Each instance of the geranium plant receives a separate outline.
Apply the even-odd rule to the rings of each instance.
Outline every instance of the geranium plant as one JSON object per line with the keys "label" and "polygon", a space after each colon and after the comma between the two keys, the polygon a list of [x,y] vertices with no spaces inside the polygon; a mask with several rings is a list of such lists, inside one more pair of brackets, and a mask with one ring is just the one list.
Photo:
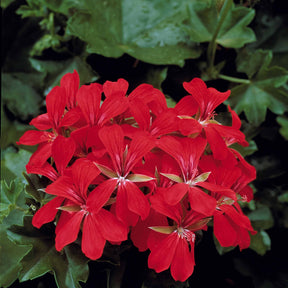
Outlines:
{"label": "geranium plant", "polygon": [[177,281],[185,281],[193,272],[195,263],[194,252],[197,233],[213,223],[215,236],[222,247],[239,246],[241,250],[250,246],[250,233],[255,234],[249,219],[243,213],[239,202],[248,202],[253,199],[252,188],[247,185],[256,178],[255,168],[246,162],[239,152],[230,147],[234,142],[247,146],[244,134],[240,131],[241,121],[235,112],[228,107],[231,114],[231,126],[223,125],[216,120],[215,109],[229,97],[230,91],[220,92],[213,88],[208,88],[202,79],[196,78],[183,84],[188,94],[173,108],[168,108],[164,96],[161,91],[148,84],[141,84],[127,96],[128,82],[122,78],[115,82],[107,81],[102,85],[95,83],[79,86],[79,76],[76,70],[63,76],[59,86],[54,87],[46,97],[47,113],[38,116],[29,123],[39,130],[28,130],[20,139],[18,144],[27,145],[39,145],[26,166],[27,173],[42,175],[52,181],[44,189],[45,193],[56,196],[37,210],[31,224],[39,229],[45,223],[55,221],[55,245],[57,251],[61,251],[64,247],[81,237],[81,250],[89,259],[96,260],[102,256],[106,241],[118,246],[129,237],[140,251],[151,250],[147,265],[158,273],[170,268],[172,277]]}
{"label": "geranium plant", "polygon": [[74,287],[124,288],[243,287],[287,287],[286,245],[288,221],[287,192],[287,115],[288,111],[287,12],[285,1],[275,0],[105,0],[4,0],[0,3],[3,20],[2,36],[1,119],[0,279],[0,286],[5,288]]}

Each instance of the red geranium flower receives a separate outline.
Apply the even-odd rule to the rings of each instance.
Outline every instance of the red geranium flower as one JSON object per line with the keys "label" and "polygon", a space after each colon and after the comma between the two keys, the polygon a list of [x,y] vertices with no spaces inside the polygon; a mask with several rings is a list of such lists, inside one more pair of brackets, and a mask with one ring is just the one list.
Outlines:
{"label": "red geranium flower", "polygon": [[174,221],[172,226],[159,226],[149,227],[156,232],[149,234],[148,246],[151,251],[148,260],[148,264],[149,268],[153,269],[158,273],[170,268],[172,277],[177,281],[184,281],[191,276],[194,270],[195,263],[194,256],[195,234],[194,232],[202,229],[206,229],[206,225],[210,220],[212,218],[206,218],[202,215],[192,210],[186,211],[180,203],[174,206],[169,206],[159,197],[151,197],[152,208]]}
{"label": "red geranium flower", "polygon": [[[127,227],[122,223],[110,212],[102,207],[106,204],[110,197],[110,192],[105,187],[105,182],[89,192],[88,188],[92,181],[98,176],[100,172],[97,168],[91,161],[84,159],[79,159],[72,165],[72,176],[61,176],[53,183],[46,188],[46,193],[59,196],[65,198],[65,205],[58,208],[63,211],[58,222],[56,232],[56,248],[59,252],[67,245],[75,241],[80,230],[82,221],[83,221],[82,236],[82,250],[85,255],[91,259],[99,259],[102,255],[106,240],[116,242],[127,240]],[[61,221],[62,216],[66,221]]]}

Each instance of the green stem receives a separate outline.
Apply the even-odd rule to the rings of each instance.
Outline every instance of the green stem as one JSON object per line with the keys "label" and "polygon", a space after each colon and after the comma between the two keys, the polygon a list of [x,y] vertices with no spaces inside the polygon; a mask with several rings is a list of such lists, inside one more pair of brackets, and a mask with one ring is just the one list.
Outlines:
{"label": "green stem", "polygon": [[229,0],[226,0],[220,12],[220,20],[219,20],[215,31],[211,41],[210,42],[208,46],[207,53],[207,57],[209,65],[209,66],[207,67],[212,68],[214,64],[216,51],[217,45],[216,40],[221,27],[227,15],[230,10],[233,1]]}
{"label": "green stem", "polygon": [[221,74],[218,74],[218,78],[232,82],[237,83],[245,84],[249,84],[252,82],[248,79],[243,79],[229,76]]}

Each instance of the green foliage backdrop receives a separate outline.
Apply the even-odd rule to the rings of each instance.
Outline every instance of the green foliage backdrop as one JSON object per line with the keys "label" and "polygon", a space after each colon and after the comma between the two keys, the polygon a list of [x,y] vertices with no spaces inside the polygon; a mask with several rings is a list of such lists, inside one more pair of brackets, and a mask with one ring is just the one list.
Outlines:
{"label": "green foliage backdrop", "polygon": [[[288,132],[288,12],[284,1],[260,0],[179,0],[52,0],[2,0],[1,4],[2,18],[1,144],[0,287],[76,287],[99,287],[208,287],[212,284],[224,287],[288,287],[287,249],[286,245],[288,222],[287,148]],[[30,219],[37,209],[48,201],[47,196],[41,191],[46,185],[37,175],[22,175],[34,148],[18,147],[15,143],[29,127],[30,120],[44,111],[45,97],[52,87],[58,85],[62,75],[78,70],[82,84],[124,78],[131,82],[131,89],[144,82],[163,90],[170,108],[186,94],[181,84],[195,77],[201,77],[207,84],[221,91],[231,89],[231,96],[227,102],[240,116],[244,132],[250,144],[247,148],[235,146],[257,170],[257,179],[253,184],[256,199],[243,207],[259,234],[253,235],[250,249],[240,252],[232,248],[224,249],[216,241],[203,240],[199,245],[196,257],[200,257],[193,275],[186,283],[174,283],[165,272],[156,276],[143,265],[146,254],[132,250],[128,243],[120,247],[108,247],[102,261],[88,261],[74,244],[67,246],[61,254],[55,251],[53,228],[48,225],[39,230],[32,227]],[[224,105],[217,116],[225,118],[226,109]]]}

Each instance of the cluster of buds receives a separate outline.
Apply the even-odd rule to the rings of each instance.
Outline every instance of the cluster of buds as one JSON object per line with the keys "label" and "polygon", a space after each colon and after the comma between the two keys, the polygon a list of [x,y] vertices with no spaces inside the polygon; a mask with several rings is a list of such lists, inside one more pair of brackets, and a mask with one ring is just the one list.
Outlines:
{"label": "cluster of buds", "polygon": [[148,266],[158,272],[169,269],[174,280],[185,281],[193,272],[195,264],[194,257],[194,248],[198,230],[206,230],[209,222],[213,228],[214,234],[222,247],[239,246],[241,250],[250,246],[250,233],[255,233],[248,218],[241,209],[238,201],[250,201],[253,197],[252,189],[248,185],[256,176],[255,168],[246,162],[239,152],[231,148],[232,144],[248,145],[244,135],[240,130],[241,122],[236,113],[228,107],[232,120],[231,126],[225,126],[215,120],[215,109],[229,97],[230,91],[220,92],[213,88],[208,88],[202,80],[197,78],[183,84],[188,95],[182,98],[174,108],[168,108],[164,94],[150,85],[142,84],[128,94],[128,82],[122,78],[116,82],[106,81],[103,85],[96,83],[79,87],[79,74],[75,71],[63,76],[59,86],[53,88],[46,98],[47,112],[33,119],[31,123],[36,129],[25,132],[17,144],[24,145],[39,145],[26,166],[27,173],[37,174],[50,179],[51,183],[46,187],[45,193],[56,196],[37,211],[33,217],[32,224],[39,229],[43,224],[53,221],[56,223],[56,231],[55,246],[58,251],[81,237],[81,248],[84,254],[91,259],[96,260],[102,256],[106,241],[118,245],[129,238],[140,251],[150,250]]}

